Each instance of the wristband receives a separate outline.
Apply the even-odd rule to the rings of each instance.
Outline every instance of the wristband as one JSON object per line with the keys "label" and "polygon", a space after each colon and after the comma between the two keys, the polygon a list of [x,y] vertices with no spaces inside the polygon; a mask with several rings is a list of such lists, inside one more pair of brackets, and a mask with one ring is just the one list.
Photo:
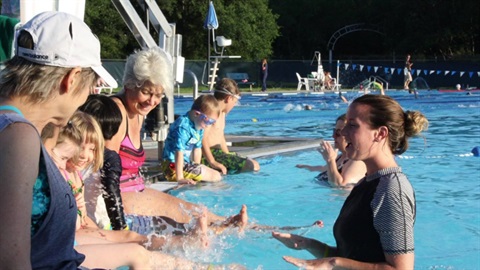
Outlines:
{"label": "wristband", "polygon": [[323,258],[327,258],[329,254],[329,246],[325,244]]}

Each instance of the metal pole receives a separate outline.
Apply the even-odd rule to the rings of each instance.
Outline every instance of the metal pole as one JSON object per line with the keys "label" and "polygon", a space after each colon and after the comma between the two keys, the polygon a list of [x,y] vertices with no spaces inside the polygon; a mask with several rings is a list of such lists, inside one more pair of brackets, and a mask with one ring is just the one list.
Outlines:
{"label": "metal pole", "polygon": [[337,61],[337,72],[336,70],[337,74],[336,87],[339,92],[339,83],[340,85],[339,77],[340,63],[338,59]]}
{"label": "metal pole", "polygon": [[[208,43],[207,66],[207,84],[210,88],[209,83],[210,85],[210,81],[211,63],[210,59],[211,55],[210,38],[210,29],[208,29],[208,38],[207,36]],[[202,79],[203,81],[203,78]]]}

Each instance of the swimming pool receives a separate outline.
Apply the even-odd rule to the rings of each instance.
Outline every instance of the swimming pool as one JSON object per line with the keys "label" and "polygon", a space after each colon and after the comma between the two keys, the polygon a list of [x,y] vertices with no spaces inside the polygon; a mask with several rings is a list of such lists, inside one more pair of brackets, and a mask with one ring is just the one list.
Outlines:
{"label": "swimming pool", "polygon": [[[410,141],[410,149],[397,159],[416,191],[417,205],[417,217],[415,227],[416,269],[480,269],[480,158],[471,156],[470,152],[474,146],[480,146],[480,95],[466,95],[462,93],[439,93],[435,91],[420,92],[418,100],[404,91],[387,92],[397,100],[407,110],[421,110],[430,121],[430,129],[424,133],[425,138],[415,138]],[[321,185],[313,180],[316,173],[294,168],[297,163],[323,164],[323,159],[314,149],[266,157],[257,159],[263,165],[260,172],[227,176],[223,182],[174,191],[172,194],[189,201],[203,204],[216,213],[230,215],[238,212],[241,204],[247,204],[250,219],[256,223],[279,226],[290,225],[308,225],[319,219],[325,222],[324,228],[305,227],[292,232],[324,241],[331,245],[335,244],[332,232],[333,224],[346,197],[345,191]],[[317,138],[330,138],[335,118],[346,111],[347,105],[339,102],[337,96],[332,94],[318,95],[285,95],[278,94],[268,96],[242,96],[241,104],[234,109],[227,118],[227,133],[237,135],[254,135]],[[292,269],[296,268],[283,261],[282,256],[287,255],[305,258],[313,258],[308,252],[290,250],[271,237],[270,231],[248,231],[240,235],[234,231],[228,234],[218,236],[213,244],[214,251],[207,255],[190,253],[186,256],[196,260],[214,261],[220,263],[242,262],[248,269]],[[183,114],[191,106],[191,99],[176,99],[175,112]],[[313,110],[303,110],[305,104],[313,105]],[[358,94],[351,93],[346,95],[350,99]]]}

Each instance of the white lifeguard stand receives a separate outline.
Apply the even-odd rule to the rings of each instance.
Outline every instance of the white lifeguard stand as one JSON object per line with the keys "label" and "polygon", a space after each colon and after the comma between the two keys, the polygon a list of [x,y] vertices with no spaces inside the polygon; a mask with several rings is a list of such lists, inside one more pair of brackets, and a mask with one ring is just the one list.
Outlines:
{"label": "white lifeguard stand", "polygon": [[[217,72],[219,69],[219,65],[222,59],[231,58],[241,58],[241,56],[235,56],[225,55],[225,48],[232,45],[232,40],[228,39],[224,36],[215,36],[215,31],[219,26],[217,17],[213,3],[213,1],[210,1],[207,16],[204,24],[204,28],[208,29],[208,56],[207,63],[205,64],[202,76],[202,84],[207,85],[210,92],[212,90],[216,80],[217,76]],[[207,67],[208,74],[207,83],[204,82],[205,74],[206,74],[205,70]],[[213,49],[214,53],[212,55],[211,44],[213,42]]]}
{"label": "white lifeguard stand", "polygon": [[233,58],[241,58],[241,56],[236,56],[224,55],[225,48],[232,45],[232,40],[228,39],[223,36],[218,36],[213,39],[214,50],[215,54],[212,55],[209,47],[208,58],[209,56],[208,65],[208,69],[209,73],[208,80],[208,86],[210,92],[213,89],[221,61],[222,59]]}

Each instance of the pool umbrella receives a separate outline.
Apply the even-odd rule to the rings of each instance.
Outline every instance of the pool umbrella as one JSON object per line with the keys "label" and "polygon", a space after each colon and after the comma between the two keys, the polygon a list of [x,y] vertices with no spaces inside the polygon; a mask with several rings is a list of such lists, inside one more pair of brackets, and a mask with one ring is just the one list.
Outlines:
{"label": "pool umbrella", "polygon": [[210,1],[209,3],[209,7],[208,11],[207,16],[204,23],[204,28],[209,29],[217,29],[219,25],[217,17],[213,3],[213,1]]}
{"label": "pool umbrella", "polygon": [[206,18],[204,24],[204,28],[208,29],[208,59],[210,59],[210,29],[212,33],[212,41],[215,42],[215,37],[214,30],[218,28],[219,26],[218,20],[217,17],[213,3],[213,1],[210,1],[208,10]]}

